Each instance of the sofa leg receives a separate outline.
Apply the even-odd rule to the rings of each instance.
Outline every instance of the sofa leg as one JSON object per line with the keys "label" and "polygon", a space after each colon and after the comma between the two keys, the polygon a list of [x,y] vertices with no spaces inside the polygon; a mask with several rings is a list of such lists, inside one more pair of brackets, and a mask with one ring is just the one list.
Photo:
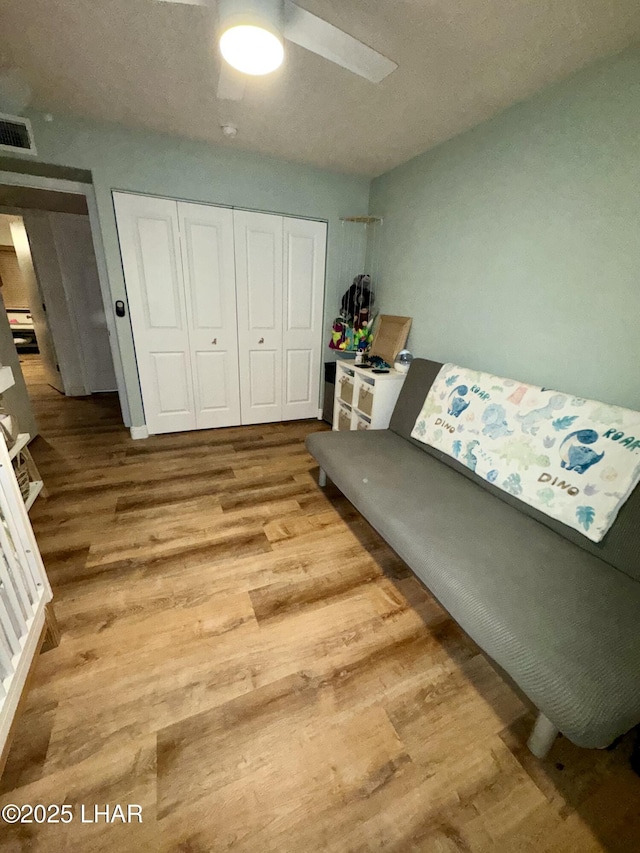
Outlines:
{"label": "sofa leg", "polygon": [[528,749],[538,758],[541,759],[545,758],[559,733],[559,730],[554,725],[545,715],[540,712],[537,718],[531,734],[527,742]]}
{"label": "sofa leg", "polygon": [[325,487],[327,483],[327,476],[325,471],[321,468],[319,470],[318,483],[321,488]]}

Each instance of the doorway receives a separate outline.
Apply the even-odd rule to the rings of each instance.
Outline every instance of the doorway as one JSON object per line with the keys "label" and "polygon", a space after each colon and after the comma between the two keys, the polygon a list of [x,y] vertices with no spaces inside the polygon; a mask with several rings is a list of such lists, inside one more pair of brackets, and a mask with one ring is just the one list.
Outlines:
{"label": "doorway", "polygon": [[[37,431],[28,394],[30,381],[44,382],[66,397],[87,397],[94,394],[118,393],[124,422],[128,419],[128,407],[124,406],[118,375],[121,365],[115,339],[111,337],[104,295],[105,282],[101,276],[98,260],[102,242],[96,240],[88,201],[93,189],[79,184],[80,191],[71,192],[16,184],[17,175],[10,175],[11,183],[3,184],[4,173],[0,178],[0,361],[12,367],[16,381],[11,400],[4,398],[5,406],[33,436]],[[24,176],[27,183],[32,177]]]}

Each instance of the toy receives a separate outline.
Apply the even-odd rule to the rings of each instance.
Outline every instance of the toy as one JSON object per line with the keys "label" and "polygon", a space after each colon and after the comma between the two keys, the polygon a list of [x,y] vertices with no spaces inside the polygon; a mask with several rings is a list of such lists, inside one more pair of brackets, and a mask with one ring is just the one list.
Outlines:
{"label": "toy", "polygon": [[342,316],[335,319],[332,328],[332,335],[329,344],[329,348],[344,351],[355,351],[363,353],[369,347],[372,340],[371,327],[372,323],[369,319],[361,325],[356,326],[349,324]]}
{"label": "toy", "polygon": [[353,282],[342,298],[340,311],[342,316],[347,323],[357,329],[365,325],[370,319],[370,314],[374,301],[369,274],[361,274],[354,277]]}
{"label": "toy", "polygon": [[334,322],[332,328],[332,335],[329,347],[333,349],[344,349],[346,346],[346,341],[345,326],[343,322],[339,317]]}

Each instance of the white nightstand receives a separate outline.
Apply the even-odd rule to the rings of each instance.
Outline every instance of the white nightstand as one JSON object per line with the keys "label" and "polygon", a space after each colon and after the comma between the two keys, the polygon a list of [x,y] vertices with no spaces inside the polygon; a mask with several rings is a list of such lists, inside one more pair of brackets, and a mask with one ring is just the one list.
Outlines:
{"label": "white nightstand", "polygon": [[333,429],[341,431],[348,430],[386,429],[406,376],[393,369],[386,373],[373,373],[371,369],[366,369],[347,362],[338,361],[336,365],[336,376],[333,417]]}

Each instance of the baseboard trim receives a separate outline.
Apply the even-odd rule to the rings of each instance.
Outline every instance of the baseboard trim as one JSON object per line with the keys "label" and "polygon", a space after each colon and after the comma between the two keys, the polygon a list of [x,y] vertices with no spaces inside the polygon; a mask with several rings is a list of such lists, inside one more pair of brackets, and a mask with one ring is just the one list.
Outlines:
{"label": "baseboard trim", "polygon": [[149,437],[149,433],[148,428],[145,424],[141,426],[130,426],[130,432],[131,438],[135,440],[146,439]]}

